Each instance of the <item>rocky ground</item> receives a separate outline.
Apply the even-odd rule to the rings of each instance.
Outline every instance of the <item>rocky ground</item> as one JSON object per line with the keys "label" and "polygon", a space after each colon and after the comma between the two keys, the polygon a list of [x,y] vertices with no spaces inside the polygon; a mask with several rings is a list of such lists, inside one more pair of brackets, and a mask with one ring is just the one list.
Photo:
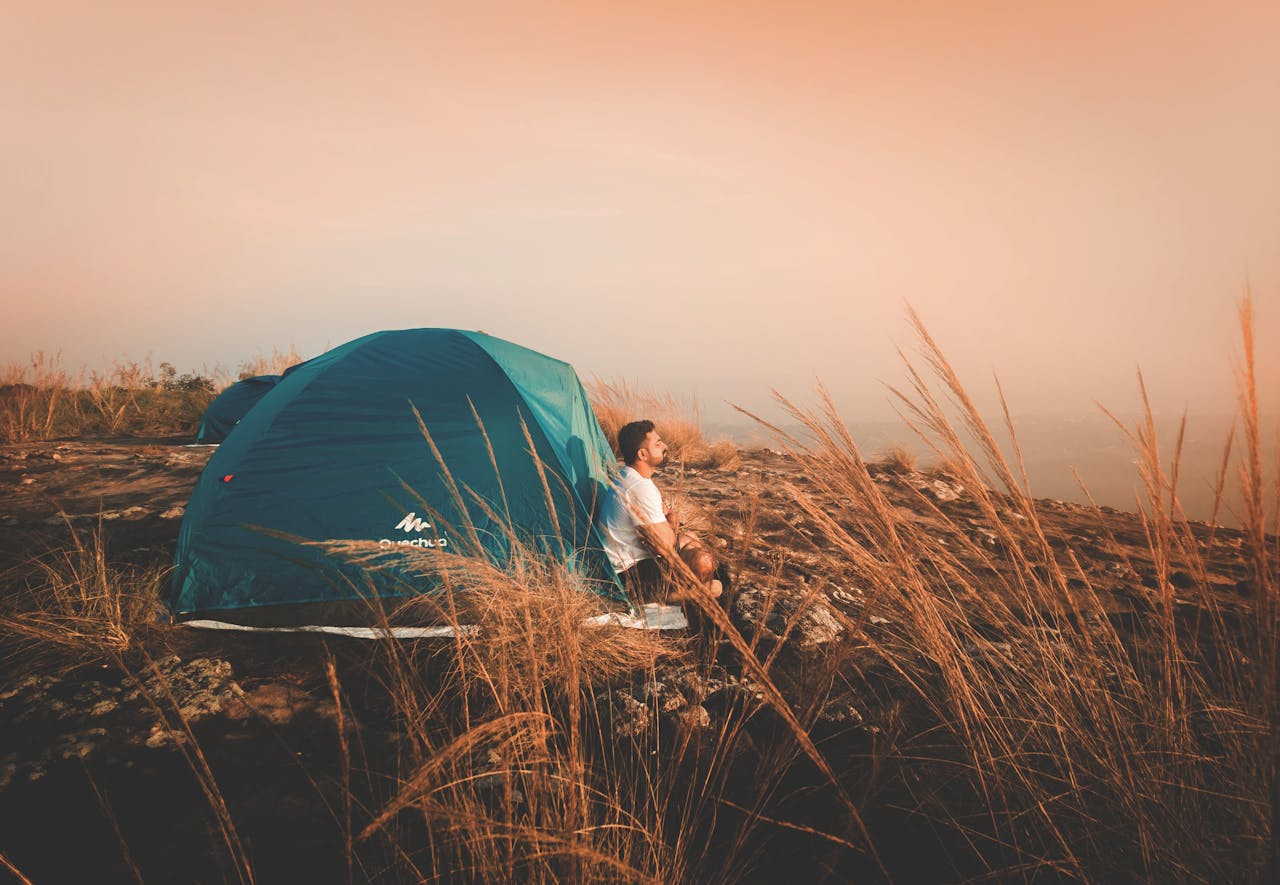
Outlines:
{"label": "rocky ground", "polygon": [[[211,834],[206,802],[190,772],[196,747],[204,754],[252,837],[260,881],[341,879],[327,863],[325,836],[332,829],[338,717],[322,663],[332,653],[347,685],[360,685],[375,644],[332,638],[213,633],[159,624],[143,631],[144,656],[128,672],[106,661],[48,663],[12,653],[17,646],[1,635],[0,639],[0,852],[36,881],[133,879],[140,868],[151,879],[218,881],[233,877]],[[85,538],[100,527],[112,560],[144,566],[170,562],[189,490],[213,450],[159,439],[33,443],[0,447],[0,555],[6,596],[24,592],[32,558],[67,547],[73,532]],[[821,574],[824,552],[812,526],[779,489],[780,481],[795,482],[820,501],[828,491],[808,484],[789,457],[767,450],[748,451],[732,469],[687,470],[661,478],[665,488],[736,568],[730,618],[766,652],[784,644],[801,682],[806,656],[852,639],[844,625],[863,612],[862,587],[834,580],[818,605],[805,595]],[[757,703],[764,697],[752,678],[723,653],[710,668],[676,657],[650,673],[601,692],[597,703],[614,733],[633,736],[655,728],[710,730],[730,706]],[[1134,514],[1049,501],[1041,505],[1048,534],[1085,558],[1080,564],[1117,622],[1144,617],[1156,575],[1142,526]],[[996,544],[968,491],[944,474],[876,470],[875,477],[894,505],[940,536],[962,527],[983,550]],[[1201,526],[1197,535],[1217,534],[1208,553],[1212,592],[1221,608],[1243,611],[1250,588],[1238,533]],[[814,719],[814,733],[840,734],[849,746],[874,739],[883,713],[855,694],[835,692]],[[357,702],[365,753],[395,752],[397,736],[373,688]],[[1189,618],[1201,610],[1186,564],[1173,563],[1169,582],[1187,592],[1175,602]],[[873,615],[868,632],[891,626]],[[788,633],[787,623],[801,606],[805,613]],[[671,641],[698,645],[697,635]]]}

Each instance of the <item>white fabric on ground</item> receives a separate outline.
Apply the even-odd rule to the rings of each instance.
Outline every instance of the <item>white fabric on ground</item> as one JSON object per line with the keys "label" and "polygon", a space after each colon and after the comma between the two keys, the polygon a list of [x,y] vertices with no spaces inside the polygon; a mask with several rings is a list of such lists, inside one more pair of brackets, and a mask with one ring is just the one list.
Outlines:
{"label": "white fabric on ground", "polygon": [[[289,627],[256,627],[211,620],[192,620],[180,623],[186,626],[202,629],[255,632],[318,633],[366,639],[393,638],[446,638],[456,636],[452,626],[416,627],[392,627],[388,629],[379,627],[308,625]],[[610,624],[632,629],[662,630],[685,629],[689,624],[680,606],[666,606],[649,602],[638,614],[608,613],[590,617],[583,622],[588,626],[605,626]],[[479,629],[473,625],[465,625],[461,628],[465,635],[474,635]]]}

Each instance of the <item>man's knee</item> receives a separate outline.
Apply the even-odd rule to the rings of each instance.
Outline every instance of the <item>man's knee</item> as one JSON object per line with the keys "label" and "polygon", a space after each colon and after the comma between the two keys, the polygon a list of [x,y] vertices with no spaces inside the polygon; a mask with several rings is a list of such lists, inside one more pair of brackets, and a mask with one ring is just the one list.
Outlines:
{"label": "man's knee", "polygon": [[681,557],[695,575],[699,581],[704,582],[711,580],[715,575],[716,563],[714,556],[707,549],[699,547],[688,547],[681,552]]}

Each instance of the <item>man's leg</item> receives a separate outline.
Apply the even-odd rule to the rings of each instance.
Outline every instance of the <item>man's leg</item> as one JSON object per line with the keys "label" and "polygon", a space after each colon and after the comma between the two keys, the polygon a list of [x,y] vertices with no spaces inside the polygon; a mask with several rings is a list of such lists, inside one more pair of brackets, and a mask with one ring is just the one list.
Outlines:
{"label": "man's leg", "polygon": [[665,596],[669,583],[656,559],[647,558],[638,562],[620,575],[629,594],[634,598],[642,602],[661,601]]}
{"label": "man's leg", "polygon": [[[678,551],[682,561],[686,564],[709,595],[713,598],[719,597],[723,591],[723,582],[716,578],[717,564],[715,557],[696,536],[682,532],[677,539]],[[675,601],[681,601],[688,596],[677,591],[670,597]]]}

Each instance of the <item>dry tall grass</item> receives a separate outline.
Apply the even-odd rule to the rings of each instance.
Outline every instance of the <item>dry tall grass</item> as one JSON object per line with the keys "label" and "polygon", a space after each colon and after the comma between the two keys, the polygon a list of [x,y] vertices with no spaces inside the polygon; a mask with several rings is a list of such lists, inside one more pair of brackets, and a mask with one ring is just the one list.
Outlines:
{"label": "dry tall grass", "polygon": [[[659,879],[653,834],[628,817],[609,783],[594,771],[584,733],[593,711],[592,694],[620,674],[649,666],[665,652],[651,636],[633,631],[584,627],[584,618],[599,608],[566,565],[517,545],[506,568],[497,568],[481,556],[400,551],[397,565],[433,575],[453,590],[448,599],[421,598],[416,604],[455,628],[450,649],[388,643],[382,677],[410,751],[393,792],[367,811],[353,844],[379,843],[413,876],[437,880],[516,881],[609,880],[648,881]],[[336,544],[333,552],[357,561],[366,553],[362,545]],[[366,551],[389,568],[385,552],[372,545]]]}
{"label": "dry tall grass", "polygon": [[60,354],[35,353],[25,362],[15,362],[0,370],[0,443],[82,436],[116,435],[141,436],[193,433],[205,409],[218,393],[237,380],[264,374],[278,374],[303,360],[292,343],[285,352],[274,347],[269,355],[260,353],[240,364],[235,378],[219,368],[211,372],[179,374],[167,361],[154,366],[151,360],[114,360],[107,369],[70,371],[63,366]]}
{"label": "dry tall grass", "polygon": [[0,442],[50,438],[53,434],[63,410],[67,393],[73,386],[72,379],[61,365],[60,355],[49,355],[42,351],[33,354],[27,363],[11,363],[0,376]]}
{"label": "dry tall grass", "polygon": [[[965,846],[958,870],[980,865],[1000,877],[1224,881],[1265,880],[1275,868],[1277,556],[1274,516],[1280,489],[1265,506],[1250,304],[1246,299],[1240,313],[1246,358],[1240,372],[1241,410],[1248,450],[1242,467],[1254,592],[1252,616],[1233,617],[1208,579],[1206,543],[1185,518],[1177,499],[1177,463],[1163,465],[1150,413],[1131,434],[1148,497],[1141,514],[1157,576],[1149,618],[1132,633],[1118,631],[1068,539],[1048,537],[1016,449],[1006,454],[919,319],[912,315],[936,388],[909,362],[910,393],[898,393],[907,417],[973,494],[997,553],[968,539],[973,535],[934,507],[933,518],[950,528],[943,537],[895,509],[878,487],[829,397],[817,411],[782,402],[808,435],[789,442],[809,481],[832,492],[826,503],[792,485],[791,500],[819,527],[827,559],[824,571],[869,588],[862,616],[845,620],[859,632],[873,614],[888,620],[886,635],[867,641],[874,657],[866,670],[894,673],[935,725],[901,737],[899,765],[917,814],[956,836],[951,843]],[[1170,562],[1190,562],[1197,586],[1179,594],[1195,596],[1203,615],[1190,622],[1177,614]],[[965,435],[974,439],[977,455],[970,454]]]}
{"label": "dry tall grass", "polygon": [[678,465],[699,469],[710,468],[735,469],[740,460],[736,446],[727,440],[709,443],[703,438],[697,402],[683,401],[670,394],[657,394],[634,385],[626,380],[609,382],[594,377],[586,386],[591,405],[604,433],[617,455],[617,435],[622,426],[632,421],[645,419],[654,420],[659,432],[668,445],[670,459]]}
{"label": "dry tall grass", "polygon": [[302,362],[303,358],[298,352],[294,343],[290,343],[287,350],[282,351],[274,346],[269,354],[259,352],[249,359],[240,363],[238,371],[238,380],[263,375],[280,375],[287,369]]}
{"label": "dry tall grass", "polygon": [[25,363],[12,363],[0,373],[0,443],[89,435],[160,435],[193,431],[206,407],[216,394],[214,383],[201,375],[179,374],[170,363],[161,363],[157,369],[149,361],[116,361],[107,369],[72,373],[62,366],[60,355],[35,354]]}
{"label": "dry tall grass", "polygon": [[139,629],[155,623],[160,604],[161,588],[169,571],[167,566],[134,567],[118,565],[109,557],[101,526],[85,538],[72,529],[69,547],[50,551],[12,567],[4,579],[4,584],[22,583],[26,591],[8,593],[0,599],[0,633],[20,640],[17,646],[29,664],[43,656],[68,656],[79,662],[114,658],[130,648]]}
{"label": "dry tall grass", "polygon": [[[740,655],[763,704],[781,717],[786,734],[755,772],[745,796],[733,778],[741,759],[734,746],[759,704],[741,703],[707,734],[695,735],[701,723],[670,737],[654,730],[620,736],[612,726],[609,687],[639,671],[653,679],[657,660],[689,656],[689,650],[648,632],[586,625],[588,617],[601,611],[600,598],[588,591],[583,578],[558,557],[532,548],[508,524],[505,561],[496,564],[467,525],[451,533],[462,540],[448,551],[418,548],[388,550],[373,542],[335,541],[319,545],[336,557],[371,570],[430,579],[443,592],[411,598],[382,622],[412,618],[453,626],[454,640],[449,651],[413,649],[391,642],[383,679],[414,752],[392,795],[367,811],[370,819],[353,838],[356,845],[376,840],[417,878],[489,881],[698,881],[740,878],[759,860],[759,832],[786,823],[767,815],[776,785],[800,758],[814,762],[844,801],[851,819],[836,829],[861,828],[857,809],[807,732],[825,694],[817,688],[801,713],[792,708],[751,645],[712,602],[703,611]],[[709,856],[700,843],[714,830],[731,850]],[[429,679],[423,654],[445,664]],[[849,838],[806,830],[856,850]],[[686,570],[676,577],[696,591],[699,582]],[[735,823],[715,824],[732,807]],[[459,505],[466,493],[449,481]],[[548,485],[546,506],[555,510]]]}
{"label": "dry tall grass", "polygon": [[[586,626],[585,618],[600,609],[577,575],[555,559],[517,544],[503,569],[480,557],[413,548],[398,550],[392,561],[378,545],[334,541],[328,549],[349,562],[433,576],[453,591],[444,599],[410,601],[455,628],[450,649],[388,642],[380,677],[412,750],[390,794],[357,801],[352,841],[357,858],[374,846],[414,878],[451,881],[738,881],[769,856],[767,835],[790,828],[859,854],[868,850],[855,802],[845,795],[847,815],[828,822],[826,831],[788,822],[778,812],[780,784],[801,760],[817,764],[832,791],[845,796],[843,784],[808,735],[835,677],[834,658],[809,677],[810,692],[798,709],[783,697],[766,661],[713,604],[705,608],[752,676],[741,695],[712,723],[702,724],[691,709],[689,723],[670,732],[656,724],[660,711],[651,709],[654,726],[637,732],[616,725],[611,689],[641,673],[652,684],[657,660],[683,660],[706,680],[717,664],[686,644],[641,631]],[[748,734],[763,707],[773,712],[782,729],[765,751]],[[754,759],[749,776],[743,769],[744,758]],[[334,694],[346,693],[332,676]]]}

